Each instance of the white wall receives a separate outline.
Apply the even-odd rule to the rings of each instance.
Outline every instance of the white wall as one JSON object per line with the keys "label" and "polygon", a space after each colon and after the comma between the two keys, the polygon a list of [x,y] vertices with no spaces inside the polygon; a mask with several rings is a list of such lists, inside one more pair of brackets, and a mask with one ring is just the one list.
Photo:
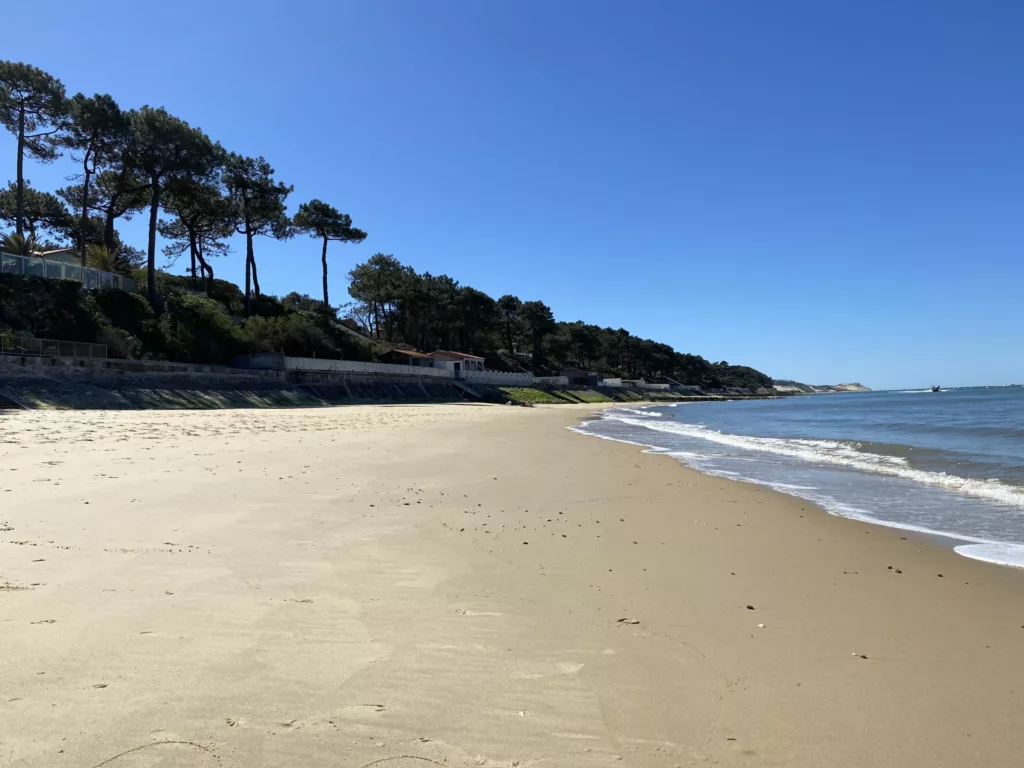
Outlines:
{"label": "white wall", "polygon": [[457,363],[462,371],[467,371],[467,365],[483,367],[483,361],[469,360],[439,360],[435,358],[433,362],[435,367],[446,369],[453,372]]}
{"label": "white wall", "polygon": [[606,387],[619,388],[623,387],[623,382],[621,378],[604,378],[599,384],[599,386]]}
{"label": "white wall", "polygon": [[533,377],[534,383],[543,385],[556,386],[568,386],[570,380],[565,376],[554,376],[550,377]]}
{"label": "white wall", "polygon": [[284,361],[285,370],[333,371],[340,372],[385,374],[390,375],[423,376],[439,378],[453,378],[453,372],[442,368],[424,367],[342,360],[335,360],[285,356]]}
{"label": "white wall", "polygon": [[637,382],[637,388],[645,390],[650,390],[667,391],[671,389],[671,385],[666,383]]}

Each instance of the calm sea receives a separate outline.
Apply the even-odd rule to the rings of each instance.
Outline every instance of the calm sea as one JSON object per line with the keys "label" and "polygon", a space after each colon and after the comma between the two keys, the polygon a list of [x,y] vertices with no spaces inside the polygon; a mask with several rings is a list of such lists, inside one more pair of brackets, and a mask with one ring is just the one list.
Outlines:
{"label": "calm sea", "polygon": [[1024,387],[930,390],[793,397],[788,399],[615,408],[578,428],[582,433],[649,446],[703,472],[761,484],[813,501],[834,514],[906,529],[950,537],[961,555],[1024,568]]}

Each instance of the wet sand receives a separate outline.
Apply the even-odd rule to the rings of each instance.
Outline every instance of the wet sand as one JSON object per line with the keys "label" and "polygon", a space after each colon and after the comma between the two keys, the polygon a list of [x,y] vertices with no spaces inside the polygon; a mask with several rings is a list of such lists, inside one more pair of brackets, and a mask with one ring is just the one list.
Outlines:
{"label": "wet sand", "polygon": [[757,487],[700,475],[663,456],[567,431],[590,409],[460,406],[366,407],[307,410],[175,412],[23,412],[0,415],[0,765],[18,768],[230,768],[478,766],[1013,766],[1024,752],[1019,716],[1024,689],[1024,572],[964,559],[939,543],[827,515],[805,502]]}

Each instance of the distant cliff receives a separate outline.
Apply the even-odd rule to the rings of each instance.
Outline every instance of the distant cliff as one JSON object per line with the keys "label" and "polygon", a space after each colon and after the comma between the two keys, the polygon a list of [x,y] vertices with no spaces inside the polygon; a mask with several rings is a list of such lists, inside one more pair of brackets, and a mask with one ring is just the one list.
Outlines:
{"label": "distant cliff", "polygon": [[871,390],[863,385],[858,383],[850,383],[830,385],[810,385],[790,380],[773,380],[774,388],[777,392],[792,394],[798,393],[809,394],[851,392],[866,392]]}

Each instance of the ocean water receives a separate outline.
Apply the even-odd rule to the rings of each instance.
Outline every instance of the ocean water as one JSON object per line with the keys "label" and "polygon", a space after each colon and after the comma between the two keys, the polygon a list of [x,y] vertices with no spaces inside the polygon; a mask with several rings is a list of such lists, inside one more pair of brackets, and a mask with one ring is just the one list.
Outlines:
{"label": "ocean water", "polygon": [[834,514],[885,525],[949,537],[960,555],[1024,568],[1024,387],[949,389],[936,393],[925,390],[807,396],[773,400],[699,403],[614,408],[577,428],[578,432],[641,445],[670,454],[687,465],[707,473],[760,484],[813,501]]}

